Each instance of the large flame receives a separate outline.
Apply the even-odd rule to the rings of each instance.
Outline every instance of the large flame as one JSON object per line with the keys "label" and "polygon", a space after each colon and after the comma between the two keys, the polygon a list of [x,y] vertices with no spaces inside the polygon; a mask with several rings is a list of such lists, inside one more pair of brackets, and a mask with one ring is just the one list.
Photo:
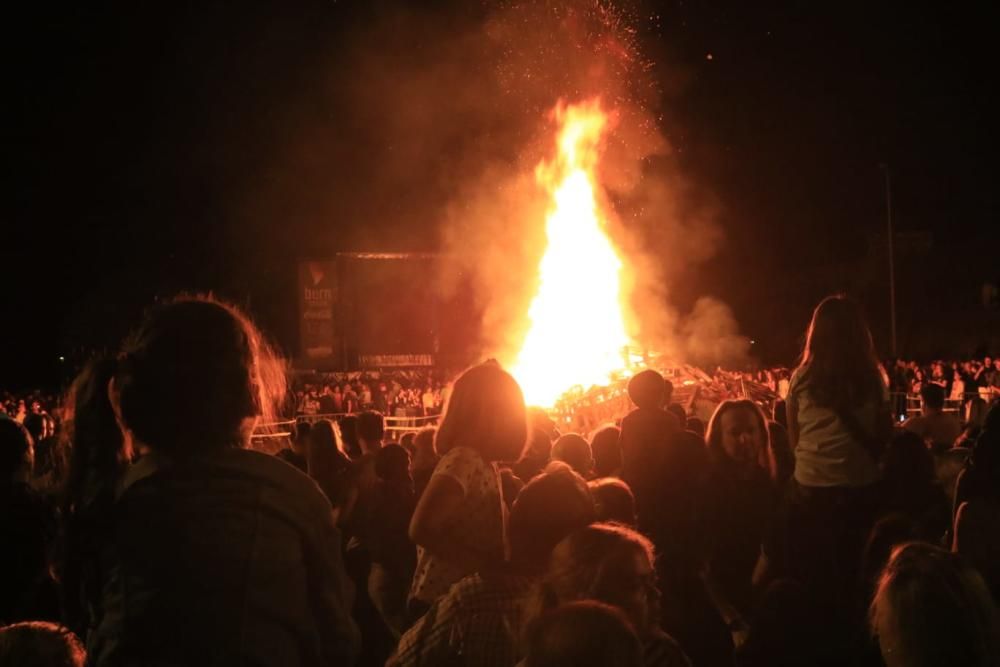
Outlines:
{"label": "large flame", "polygon": [[556,156],[550,161],[543,161],[536,169],[536,179],[552,198],[546,221],[547,248],[539,266],[539,287],[529,309],[530,328],[511,372],[519,382],[529,405],[549,407],[570,388],[580,385],[584,388],[607,383],[611,374],[624,366],[624,353],[629,342],[620,301],[620,273],[622,264],[605,232],[605,219],[595,194],[596,186],[595,169],[599,158],[601,143],[609,118],[596,99],[576,105],[559,105],[554,112],[559,125]]}

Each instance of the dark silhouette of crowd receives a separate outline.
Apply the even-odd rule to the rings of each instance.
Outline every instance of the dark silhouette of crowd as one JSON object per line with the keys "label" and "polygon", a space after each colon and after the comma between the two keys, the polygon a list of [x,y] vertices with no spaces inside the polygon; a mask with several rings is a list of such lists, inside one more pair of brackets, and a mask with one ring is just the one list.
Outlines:
{"label": "dark silhouette of crowd", "polygon": [[115,353],[91,360],[63,399],[60,431],[28,429],[29,403],[21,419],[0,416],[0,554],[0,665],[255,665],[740,666],[786,665],[993,666],[1000,664],[1000,408],[985,399],[974,420],[943,411],[943,386],[921,387],[922,413],[899,425],[887,377],[858,304],[836,295],[818,304],[806,333],[801,363],[788,376],[783,399],[768,407],[748,398],[724,400],[706,424],[672,401],[672,385],[654,370],[639,371],[627,383],[632,412],[588,434],[564,433],[543,411],[527,408],[518,382],[492,359],[467,369],[448,387],[439,423],[390,439],[376,398],[297,422],[288,447],[273,455],[250,446],[258,424],[276,424],[289,404],[282,364],[252,322],[238,309],[209,297],[182,297],[155,307]]}

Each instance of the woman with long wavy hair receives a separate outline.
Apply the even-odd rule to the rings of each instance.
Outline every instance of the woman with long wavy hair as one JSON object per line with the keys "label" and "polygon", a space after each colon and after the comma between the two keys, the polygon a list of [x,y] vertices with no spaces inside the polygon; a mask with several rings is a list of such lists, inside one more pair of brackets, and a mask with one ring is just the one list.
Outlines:
{"label": "woman with long wavy hair", "polygon": [[886,375],[878,360],[872,338],[859,305],[841,294],[825,298],[815,309],[807,333],[801,363],[793,374],[787,404],[789,440],[795,456],[795,469],[789,495],[787,535],[788,561],[798,579],[848,606],[854,602],[844,599],[844,592],[853,590],[864,542],[873,522],[877,506],[876,483],[879,477],[879,458],[893,430]]}

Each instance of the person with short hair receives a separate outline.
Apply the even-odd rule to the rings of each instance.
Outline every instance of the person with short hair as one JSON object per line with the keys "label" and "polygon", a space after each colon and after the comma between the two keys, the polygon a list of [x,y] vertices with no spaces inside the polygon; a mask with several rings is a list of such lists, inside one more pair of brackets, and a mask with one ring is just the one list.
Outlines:
{"label": "person with short hair", "polygon": [[981,576],[959,556],[929,544],[912,542],[896,548],[882,573],[870,609],[870,624],[887,667],[961,666],[988,667],[996,665],[1000,654],[1000,621],[997,609]]}
{"label": "person with short hair", "polygon": [[903,424],[903,428],[917,435],[930,446],[936,449],[946,449],[951,448],[962,433],[962,426],[957,416],[943,411],[945,403],[945,390],[937,384],[927,383],[921,389],[921,414],[910,418]]}
{"label": "person with short hair", "polygon": [[551,457],[552,461],[561,461],[567,464],[585,479],[590,479],[593,475],[594,461],[589,443],[581,435],[574,433],[568,433],[560,436],[552,446]]}
{"label": "person with short hair", "polygon": [[590,443],[594,462],[594,471],[597,478],[612,477],[617,477],[621,474],[622,462],[622,456],[620,440],[620,429],[612,425],[599,428],[593,435]]}
{"label": "person with short hair", "polygon": [[527,420],[523,394],[515,379],[493,360],[469,368],[457,379],[445,413],[435,435],[435,449],[440,458],[432,476],[417,505],[410,526],[410,537],[418,547],[418,563],[410,593],[411,610],[415,615],[446,593],[450,586],[465,576],[498,568],[504,563],[507,548],[506,509],[502,496],[498,462],[516,461],[524,450],[527,438]]}
{"label": "person with short hair", "polygon": [[588,485],[594,500],[598,522],[617,522],[635,529],[637,522],[634,496],[626,483],[616,478],[604,478],[591,481]]}
{"label": "person with short hair", "polygon": [[665,463],[672,452],[675,436],[681,430],[676,417],[664,409],[672,394],[672,384],[667,381],[656,371],[648,369],[638,373],[628,381],[628,395],[637,407],[622,419],[620,439],[623,459],[622,478],[630,487],[636,499],[639,525],[646,533],[653,531],[660,505],[659,492],[664,483],[663,475],[669,472],[670,465]]}
{"label": "person with short hair", "polygon": [[51,622],[35,621],[28,621],[0,627],[0,664],[21,667],[84,667],[86,660],[86,652],[78,637],[66,628]]}

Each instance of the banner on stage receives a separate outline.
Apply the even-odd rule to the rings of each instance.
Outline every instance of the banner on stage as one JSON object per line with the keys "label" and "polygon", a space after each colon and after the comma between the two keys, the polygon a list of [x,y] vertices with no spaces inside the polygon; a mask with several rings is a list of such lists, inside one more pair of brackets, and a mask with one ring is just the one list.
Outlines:
{"label": "banner on stage", "polygon": [[302,357],[308,361],[334,363],[341,352],[340,337],[334,315],[338,297],[338,288],[336,266],[333,261],[306,261],[299,264],[299,288],[300,342]]}

